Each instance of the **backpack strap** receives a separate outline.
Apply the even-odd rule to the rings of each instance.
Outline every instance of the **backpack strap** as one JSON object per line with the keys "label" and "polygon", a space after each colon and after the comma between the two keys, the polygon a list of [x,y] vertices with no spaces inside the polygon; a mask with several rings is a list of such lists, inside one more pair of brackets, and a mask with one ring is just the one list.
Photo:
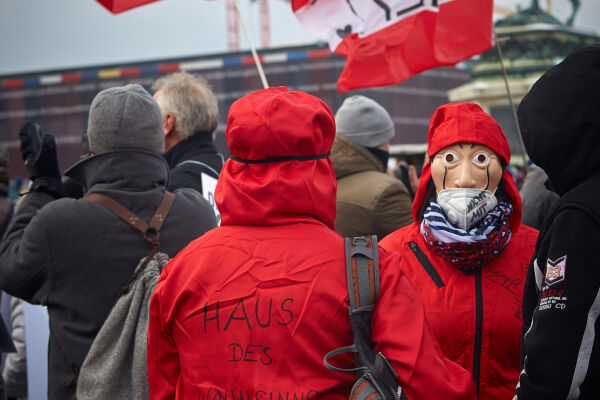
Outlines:
{"label": "backpack strap", "polygon": [[377,236],[363,237],[345,238],[346,260],[347,280],[350,305],[350,312],[366,307],[375,305],[379,294],[379,269],[377,245]]}
{"label": "backpack strap", "polygon": [[175,196],[172,192],[166,191],[157,209],[154,213],[149,223],[146,222],[123,206],[117,201],[106,195],[98,193],[91,193],[85,196],[86,199],[94,202],[114,213],[134,229],[141,233],[145,240],[151,244],[152,250],[139,266],[127,284],[121,289],[121,294],[126,294],[129,290],[130,286],[143,271],[152,258],[158,251],[160,247],[159,232],[169,212],[175,198]]}
{"label": "backpack strap", "polygon": [[165,191],[163,198],[152,218],[148,224],[112,198],[106,195],[98,193],[92,193],[86,196],[86,199],[94,202],[102,206],[111,211],[118,216],[133,228],[141,233],[146,240],[151,243],[155,240],[159,241],[159,232],[174,200],[175,195],[169,191]]}
{"label": "backpack strap", "polygon": [[[349,301],[348,309],[354,340],[352,345],[333,350],[327,353],[324,358],[324,365],[331,370],[341,372],[355,372],[360,377],[352,389],[350,396],[350,400],[379,399],[392,400],[407,399],[398,386],[396,373],[382,353],[375,354],[372,348],[371,335],[371,325],[372,315],[379,296],[380,287],[377,237],[373,235],[345,239],[346,270]],[[329,363],[329,359],[344,353],[353,353],[356,361],[356,367],[346,369],[335,367]]]}

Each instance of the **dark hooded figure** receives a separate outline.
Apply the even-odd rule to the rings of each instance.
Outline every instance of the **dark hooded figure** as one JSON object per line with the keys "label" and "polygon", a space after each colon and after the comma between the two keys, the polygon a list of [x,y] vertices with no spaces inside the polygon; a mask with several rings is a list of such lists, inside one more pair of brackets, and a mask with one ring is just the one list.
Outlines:
{"label": "dark hooded figure", "polygon": [[600,309],[600,271],[596,260],[600,237],[600,95],[600,45],[578,49],[541,77],[520,104],[518,114],[524,143],[532,161],[546,171],[553,189],[560,197],[558,204],[546,219],[541,229],[527,277],[524,293],[523,306],[524,318],[522,344],[522,370],[516,396],[519,400],[534,399],[600,399],[600,347],[597,332]]}

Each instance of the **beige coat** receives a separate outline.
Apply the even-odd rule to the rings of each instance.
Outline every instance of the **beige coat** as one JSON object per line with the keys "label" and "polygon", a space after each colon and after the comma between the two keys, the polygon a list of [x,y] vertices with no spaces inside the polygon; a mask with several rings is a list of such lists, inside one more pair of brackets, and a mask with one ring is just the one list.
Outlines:
{"label": "beige coat", "polygon": [[380,239],[392,232],[413,222],[411,211],[412,202],[407,189],[401,181],[386,174],[382,163],[366,149],[337,134],[331,152],[331,157],[337,179],[337,212],[335,220],[335,230],[345,237],[375,234]]}

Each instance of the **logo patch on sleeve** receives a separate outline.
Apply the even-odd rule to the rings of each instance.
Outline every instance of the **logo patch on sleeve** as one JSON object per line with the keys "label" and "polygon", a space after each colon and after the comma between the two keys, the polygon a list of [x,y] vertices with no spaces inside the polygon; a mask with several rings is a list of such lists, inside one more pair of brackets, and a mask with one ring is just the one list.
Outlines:
{"label": "logo patch on sleeve", "polygon": [[554,260],[550,260],[548,257],[546,268],[545,283],[550,286],[554,284],[562,281],[565,279],[566,267],[566,261],[567,257],[566,255]]}

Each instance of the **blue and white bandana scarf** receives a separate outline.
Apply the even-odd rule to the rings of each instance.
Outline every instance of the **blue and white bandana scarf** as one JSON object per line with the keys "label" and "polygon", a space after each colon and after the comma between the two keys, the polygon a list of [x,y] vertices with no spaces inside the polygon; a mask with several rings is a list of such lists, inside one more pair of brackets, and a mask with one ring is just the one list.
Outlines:
{"label": "blue and white bandana scarf", "polygon": [[435,202],[431,201],[424,214],[420,229],[428,246],[433,253],[449,262],[466,273],[470,273],[489,264],[503,252],[511,237],[511,227],[509,218],[513,208],[509,203],[500,202],[474,227],[468,231],[456,227],[449,222],[441,207]]}

